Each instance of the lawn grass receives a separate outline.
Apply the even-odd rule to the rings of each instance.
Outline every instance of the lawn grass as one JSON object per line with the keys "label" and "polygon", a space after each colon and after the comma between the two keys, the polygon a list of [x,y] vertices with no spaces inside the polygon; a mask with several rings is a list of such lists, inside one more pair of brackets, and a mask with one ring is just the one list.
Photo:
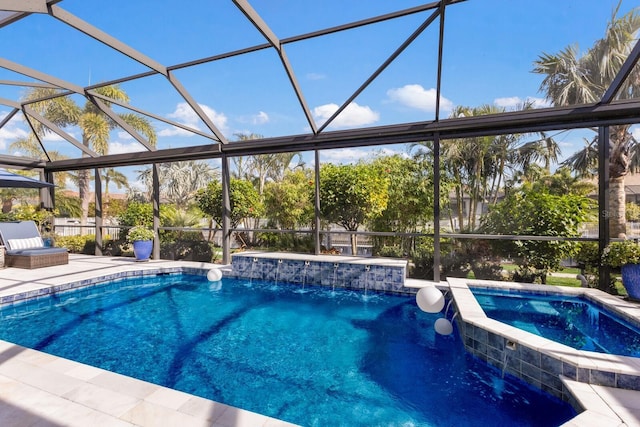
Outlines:
{"label": "lawn grass", "polygon": [[[574,277],[567,277],[548,275],[547,278],[547,285],[561,286],[580,287],[582,282]],[[626,297],[627,293],[620,279],[619,275],[612,275],[615,279],[615,287],[618,295],[621,296]],[[576,275],[581,274],[581,269],[574,267],[566,267],[556,272],[558,273]],[[504,271],[509,272],[515,271],[518,267],[514,264],[509,263],[502,265]],[[468,278],[473,279],[473,272],[471,272]]]}
{"label": "lawn grass", "polygon": [[563,286],[580,287],[581,285],[581,281],[573,277],[563,277],[551,276],[547,276],[547,285],[559,286]]}
{"label": "lawn grass", "polygon": [[[571,277],[548,275],[547,278],[547,285],[559,286],[580,287],[582,283],[575,276]],[[574,267],[566,267],[556,272],[565,275],[576,275],[581,274],[581,269]],[[626,291],[621,281],[618,277],[615,283],[617,294],[621,296],[627,296]],[[501,264],[504,271],[510,273],[517,269],[517,265],[510,263]],[[473,271],[472,270],[466,278],[475,279]]]}
{"label": "lawn grass", "polygon": [[575,267],[565,267],[557,271],[559,273],[573,274],[578,275],[576,274],[581,274],[581,270],[579,268]]}
{"label": "lawn grass", "polygon": [[[559,273],[574,274],[576,275],[581,273],[580,269],[576,267],[564,267],[556,271],[557,272]],[[510,263],[501,264],[504,271],[511,272],[515,271],[518,267],[516,264]]]}

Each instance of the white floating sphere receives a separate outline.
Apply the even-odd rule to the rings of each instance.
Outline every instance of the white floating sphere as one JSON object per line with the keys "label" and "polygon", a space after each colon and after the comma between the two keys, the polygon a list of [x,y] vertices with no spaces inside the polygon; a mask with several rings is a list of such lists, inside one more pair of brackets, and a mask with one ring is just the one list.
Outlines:
{"label": "white floating sphere", "polygon": [[453,331],[453,327],[452,323],[448,320],[444,318],[438,318],[434,324],[434,328],[437,333],[443,335],[450,335]]}
{"label": "white floating sphere", "polygon": [[445,302],[444,296],[440,290],[433,286],[422,287],[417,293],[416,296],[416,300],[417,304],[421,310],[430,313],[438,313],[443,309]]}
{"label": "white floating sphere", "polygon": [[209,281],[216,282],[221,280],[222,276],[222,272],[218,269],[210,269],[207,274],[207,278]]}

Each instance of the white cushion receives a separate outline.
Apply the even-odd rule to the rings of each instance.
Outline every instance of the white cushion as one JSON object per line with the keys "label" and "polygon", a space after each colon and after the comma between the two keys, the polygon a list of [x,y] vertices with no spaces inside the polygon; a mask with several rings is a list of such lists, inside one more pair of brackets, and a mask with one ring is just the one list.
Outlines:
{"label": "white cushion", "polygon": [[40,248],[44,246],[42,238],[38,236],[38,237],[27,238],[21,239],[8,239],[9,250],[16,250],[34,248]]}

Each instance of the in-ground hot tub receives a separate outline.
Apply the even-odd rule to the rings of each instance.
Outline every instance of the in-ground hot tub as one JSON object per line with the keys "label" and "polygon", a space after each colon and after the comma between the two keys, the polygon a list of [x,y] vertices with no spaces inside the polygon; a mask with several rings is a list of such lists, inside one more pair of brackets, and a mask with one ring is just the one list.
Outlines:
{"label": "in-ground hot tub", "polygon": [[640,327],[621,317],[604,306],[593,302],[582,296],[572,296],[564,294],[516,291],[483,287],[470,287],[473,293],[488,317],[566,345],[575,349],[623,356],[640,357]]}
{"label": "in-ground hot tub", "polygon": [[[496,293],[497,289],[502,294],[532,293],[546,297],[553,296],[580,298],[631,325],[632,329],[640,326],[640,305],[628,302],[595,289],[559,287],[555,286],[511,283],[449,278],[448,282],[457,314],[456,321],[467,350],[482,359],[507,372],[568,401],[573,398],[563,385],[561,377],[585,383],[636,390],[640,390],[640,358],[631,355],[609,354],[593,351],[590,347],[593,343],[579,349],[573,348],[568,345],[492,318],[485,312],[473,292]],[[533,315],[520,310],[514,323],[529,320]],[[549,311],[549,305],[537,304],[538,311]],[[540,329],[541,325],[533,326]]]}

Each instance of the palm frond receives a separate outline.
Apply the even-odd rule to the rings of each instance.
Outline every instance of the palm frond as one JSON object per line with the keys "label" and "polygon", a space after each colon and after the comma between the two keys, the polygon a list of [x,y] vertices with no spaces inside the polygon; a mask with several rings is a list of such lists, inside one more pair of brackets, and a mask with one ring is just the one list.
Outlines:
{"label": "palm frond", "polygon": [[151,146],[156,146],[157,141],[157,137],[155,129],[150,121],[145,117],[137,114],[129,113],[119,115],[123,120],[137,131],[141,133],[146,137],[148,141]]}

